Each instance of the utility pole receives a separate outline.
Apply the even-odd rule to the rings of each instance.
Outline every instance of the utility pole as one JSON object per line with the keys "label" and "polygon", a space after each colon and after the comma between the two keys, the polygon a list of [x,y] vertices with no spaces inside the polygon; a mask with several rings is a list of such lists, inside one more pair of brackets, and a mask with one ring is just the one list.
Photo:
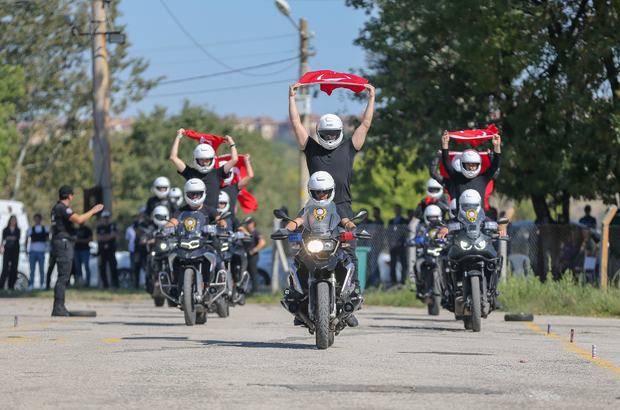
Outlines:
{"label": "utility pole", "polygon": [[[308,86],[301,86],[296,97],[296,101],[302,124],[308,134],[312,139],[312,131],[310,126],[311,108],[311,101]],[[306,18],[301,18],[299,27],[300,37],[300,79],[309,71],[308,57],[315,54],[309,52],[309,44],[308,40],[314,36],[308,35]],[[305,153],[301,152],[300,157],[300,186],[300,208],[303,208],[308,199],[307,185],[309,178],[309,172],[306,163]]]}
{"label": "utility pole", "polygon": [[106,11],[102,0],[92,0],[91,42],[92,46],[93,78],[93,99],[94,149],[95,185],[102,189],[104,209],[112,213],[111,161],[110,154],[110,139],[109,120],[110,98],[109,93],[108,56],[106,46]]}

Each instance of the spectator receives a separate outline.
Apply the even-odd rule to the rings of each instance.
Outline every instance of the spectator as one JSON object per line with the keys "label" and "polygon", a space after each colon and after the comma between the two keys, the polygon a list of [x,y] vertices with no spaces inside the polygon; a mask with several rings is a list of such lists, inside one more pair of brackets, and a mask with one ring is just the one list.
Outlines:
{"label": "spectator", "polygon": [[8,278],[8,288],[13,290],[17,279],[17,271],[20,247],[19,243],[21,232],[17,225],[17,219],[15,215],[11,215],[8,223],[2,233],[2,240],[0,246],[0,254],[4,254],[3,261],[3,266],[2,273],[0,276],[0,289],[4,289],[4,285]]}
{"label": "spectator", "polygon": [[407,216],[408,222],[411,222],[415,216],[415,210],[411,209],[408,209],[407,212]]}
{"label": "spectator", "polygon": [[[81,223],[76,231],[76,241],[74,247],[75,250],[74,255],[74,263],[73,263],[75,271],[76,285],[80,280],[85,282],[86,287],[90,286],[91,276],[89,263],[91,255],[90,254],[90,248],[89,244],[93,238],[91,229],[83,223]],[[82,270],[83,265],[86,273],[86,277],[85,279]]]}
{"label": "spectator", "polygon": [[266,242],[263,236],[256,228],[256,223],[251,217],[247,224],[247,228],[252,238],[252,242],[248,242],[244,243],[244,246],[248,255],[248,270],[252,283],[251,293],[253,294],[258,291],[258,270],[257,266],[259,259],[259,251],[265,247]]}
{"label": "spectator", "polygon": [[584,209],[585,215],[585,216],[580,219],[579,223],[589,227],[593,229],[596,229],[597,223],[596,218],[592,217],[590,214],[591,210],[591,206],[590,205],[586,205]]}
{"label": "spectator", "polygon": [[[560,269],[561,275],[568,269],[573,270],[578,264],[583,263],[585,252],[586,242],[582,236],[581,232],[578,230],[572,230],[569,242],[565,243],[562,249],[562,253],[560,263],[561,268]],[[555,281],[560,279],[560,275],[556,273],[554,277]]]}
{"label": "spectator", "polygon": [[147,254],[148,252],[146,241],[148,236],[147,232],[150,228],[147,220],[145,220],[145,215],[146,207],[142,206],[139,210],[138,220],[133,222],[133,226],[136,237],[134,241],[135,244],[133,266],[134,272],[134,277],[140,277],[141,268],[146,267]]}
{"label": "spectator", "polygon": [[104,288],[108,288],[107,273],[107,267],[109,264],[111,277],[111,284],[113,288],[119,288],[119,282],[116,257],[116,239],[118,232],[116,225],[110,222],[110,218],[111,216],[109,211],[103,211],[101,214],[102,223],[97,227],[96,234],[98,243],[99,265],[99,271]]}
{"label": "spectator", "polygon": [[[404,285],[407,274],[408,263],[407,262],[407,250],[405,246],[405,243],[408,231],[408,223],[407,219],[401,216],[402,208],[400,205],[395,205],[394,208],[395,217],[388,222],[388,237],[390,252],[390,270],[391,284],[400,286]],[[397,279],[396,270],[397,264],[400,260],[401,266],[401,276],[400,283]]]}
{"label": "spectator", "polygon": [[[34,227],[28,227],[26,239],[25,248],[29,257],[30,267],[30,281],[28,289],[29,291],[34,289],[36,264],[38,263],[40,275],[40,290],[45,290],[45,273],[44,268],[46,248],[46,244],[49,240],[50,231],[49,227],[41,226],[42,216],[38,213],[34,215]],[[29,250],[28,246],[29,239],[31,241]]]}
{"label": "spectator", "polygon": [[378,259],[379,255],[383,249],[385,238],[385,225],[383,220],[381,217],[381,210],[377,207],[373,207],[373,215],[374,221],[369,221],[370,227],[369,232],[372,236],[371,243],[371,250],[368,256],[368,272],[370,275],[370,279],[366,281],[368,286],[380,286],[380,272],[378,264]]}
{"label": "spectator", "polygon": [[[128,250],[130,254],[130,266],[135,266],[134,257],[135,259],[135,251],[136,247],[135,244],[136,238],[136,234],[134,226],[138,221],[138,216],[134,214],[132,224],[126,229],[125,238],[128,244]],[[136,289],[138,290],[140,279],[138,270],[137,275],[134,268],[134,284]]]}

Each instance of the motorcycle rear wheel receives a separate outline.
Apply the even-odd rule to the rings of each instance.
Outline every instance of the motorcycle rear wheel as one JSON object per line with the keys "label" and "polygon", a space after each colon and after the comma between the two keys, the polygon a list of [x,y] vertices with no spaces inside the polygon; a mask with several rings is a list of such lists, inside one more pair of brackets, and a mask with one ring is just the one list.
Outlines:
{"label": "motorcycle rear wheel", "polygon": [[438,272],[436,270],[432,272],[432,287],[430,287],[431,291],[431,300],[428,306],[428,315],[439,315],[441,306],[441,297],[440,292],[441,290],[439,286]]}
{"label": "motorcycle rear wheel", "polygon": [[182,303],[186,326],[193,326],[196,322],[196,313],[195,306],[193,298],[194,290],[194,271],[191,269],[186,269],[184,273],[184,280],[183,282],[184,286],[183,291],[184,295]]}
{"label": "motorcycle rear wheel", "polygon": [[316,345],[319,350],[327,349],[330,345],[329,341],[331,333],[331,337],[333,340],[333,331],[330,332],[329,326],[330,306],[329,285],[325,282],[319,282],[317,285],[317,298],[316,331]]}
{"label": "motorcycle rear wheel", "polygon": [[196,324],[205,324],[207,321],[207,312],[200,312],[202,313],[198,313],[196,317]]}
{"label": "motorcycle rear wheel", "polygon": [[229,308],[228,304],[226,300],[222,298],[220,298],[214,303],[216,303],[218,316],[221,318],[225,318],[229,316]]}
{"label": "motorcycle rear wheel", "polygon": [[471,318],[472,322],[472,330],[475,332],[481,332],[481,306],[480,283],[480,278],[477,276],[471,276],[470,283],[471,287],[472,309],[472,314]]}
{"label": "motorcycle rear wheel", "polygon": [[165,301],[168,298],[164,297],[153,297],[154,302],[156,307],[161,307],[164,305]]}

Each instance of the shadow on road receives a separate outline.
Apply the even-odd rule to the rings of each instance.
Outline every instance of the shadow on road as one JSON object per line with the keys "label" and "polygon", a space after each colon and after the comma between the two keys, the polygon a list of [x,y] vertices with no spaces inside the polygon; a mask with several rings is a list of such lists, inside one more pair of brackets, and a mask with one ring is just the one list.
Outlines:
{"label": "shadow on road", "polygon": [[186,327],[185,323],[168,323],[146,322],[125,322],[119,321],[117,322],[96,322],[96,324],[101,325],[116,325],[139,326],[144,326],[165,327]]}
{"label": "shadow on road", "polygon": [[428,330],[439,331],[458,332],[462,332],[466,329],[459,329],[442,327],[420,326],[385,326],[373,325],[369,325],[364,327],[382,329],[405,330]]}
{"label": "shadow on road", "polygon": [[306,344],[272,342],[241,341],[231,341],[209,340],[200,341],[206,346],[216,346],[233,347],[256,348],[296,349],[303,349],[314,350],[317,348],[314,345]]}

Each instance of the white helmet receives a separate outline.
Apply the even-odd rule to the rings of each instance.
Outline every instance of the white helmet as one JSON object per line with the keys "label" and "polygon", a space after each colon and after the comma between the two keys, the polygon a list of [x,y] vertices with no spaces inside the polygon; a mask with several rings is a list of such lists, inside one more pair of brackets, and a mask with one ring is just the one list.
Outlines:
{"label": "white helmet", "polygon": [[472,189],[469,189],[464,191],[461,195],[459,199],[459,203],[461,208],[480,208],[482,200],[481,196],[477,191]]}
{"label": "white helmet", "polygon": [[170,190],[169,197],[174,204],[178,207],[182,205],[183,199],[183,193],[180,188],[176,187],[175,187]]}
{"label": "white helmet", "polygon": [[[212,170],[215,164],[215,159],[214,161],[216,155],[214,150],[211,145],[207,144],[199,144],[194,150],[193,156],[194,158],[194,164],[199,172],[206,174]],[[210,165],[205,166],[200,166],[198,159],[211,159]]]}
{"label": "white helmet", "polygon": [[455,171],[460,173],[461,171],[461,154],[458,154],[454,156],[451,163],[453,168]]}
{"label": "white helmet", "polygon": [[[223,180],[224,182],[225,187],[226,186],[230,185],[234,177],[234,166],[226,175],[225,179]],[[219,162],[219,167],[222,168],[223,168],[228,161],[223,161]]]}
{"label": "white helmet", "polygon": [[[225,192],[220,190],[219,194],[218,201],[218,211],[221,215],[225,213],[229,210],[230,206],[230,199],[229,195]],[[225,207],[221,208],[220,209],[219,204],[223,204],[221,203],[226,203]]]}
{"label": "white helmet", "polygon": [[[481,167],[481,157],[477,151],[470,149],[472,150],[467,150],[462,153],[460,158],[461,164],[461,173],[467,178],[471,179],[476,177],[480,173]],[[476,169],[472,171],[466,170],[465,164],[471,164],[469,163],[477,164]]]}
{"label": "white helmet", "polygon": [[443,188],[441,184],[437,181],[434,179],[429,179],[427,183],[426,184],[426,195],[432,198],[439,199],[443,194]]}
{"label": "white helmet", "polygon": [[424,218],[426,223],[429,224],[429,217],[437,217],[437,219],[442,220],[442,215],[443,213],[440,208],[436,205],[430,205],[425,208],[424,214]]}
{"label": "white helmet", "polygon": [[[154,181],[153,190],[154,194],[160,199],[163,199],[167,197],[170,191],[170,183],[168,178],[161,176],[163,177],[159,177]],[[159,188],[165,188],[165,190],[160,192]]]}
{"label": "white helmet", "polygon": [[[335,183],[332,177],[328,172],[323,171],[319,171],[311,174],[308,184],[308,190],[310,198],[311,203],[315,205],[321,206],[325,206],[332,202],[335,194]],[[318,199],[317,195],[318,191],[328,191],[328,197],[323,200]]]}
{"label": "white helmet", "polygon": [[450,203],[449,212],[449,214],[451,218],[455,218],[456,214],[457,214],[456,207],[456,199],[452,199]]}
{"label": "white helmet", "polygon": [[185,183],[184,190],[184,197],[187,204],[194,207],[198,207],[205,202],[206,194],[206,187],[203,181],[197,178],[192,178]]}
{"label": "white helmet", "polygon": [[[155,224],[156,225],[160,228],[162,228],[167,224],[169,219],[170,219],[170,215],[168,207],[163,205],[160,205],[155,207],[153,211],[153,217],[152,219]],[[163,220],[159,220],[154,216],[159,215],[165,219]]]}
{"label": "white helmet", "polygon": [[326,149],[332,150],[338,147],[342,141],[343,137],[343,124],[339,117],[333,114],[326,114],[321,117],[317,123],[316,128],[317,137],[320,144],[322,146]]}

